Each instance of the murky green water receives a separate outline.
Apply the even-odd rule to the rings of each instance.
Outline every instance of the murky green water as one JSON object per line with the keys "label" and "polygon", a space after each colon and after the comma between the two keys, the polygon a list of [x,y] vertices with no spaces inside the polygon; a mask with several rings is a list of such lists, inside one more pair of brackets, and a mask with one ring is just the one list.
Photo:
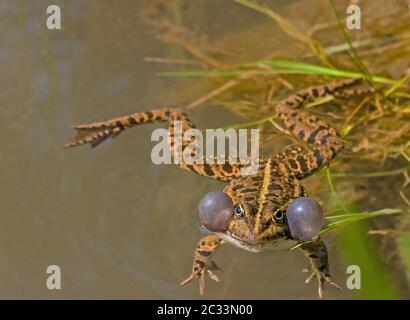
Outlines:
{"label": "murky green water", "polygon": [[[194,246],[201,235],[198,228],[197,205],[203,193],[224,188],[224,184],[200,177],[172,166],[155,166],[150,159],[152,125],[139,127],[95,149],[84,147],[66,151],[61,146],[72,138],[71,124],[103,120],[160,106],[183,105],[201,96],[209,89],[206,81],[160,77],[155,74],[165,69],[164,65],[145,62],[145,57],[182,57],[181,50],[157,40],[142,18],[142,1],[56,1],[62,6],[63,30],[50,32],[45,26],[47,1],[25,1],[3,0],[0,4],[0,72],[1,173],[0,274],[0,298],[57,298],[196,299],[200,297],[195,283],[182,288],[178,284],[190,273]],[[206,298],[232,298],[294,299],[317,298],[316,284],[305,285],[302,270],[306,265],[305,258],[296,251],[282,251],[253,254],[226,245],[216,255],[216,260],[223,269],[222,282],[218,284],[207,282]],[[258,27],[261,19],[259,15],[229,1],[197,1],[189,7],[190,19],[200,18],[197,28],[215,35],[229,34],[234,27],[243,33]],[[211,105],[195,109],[190,114],[199,127],[208,128],[224,126],[242,121],[231,113]],[[334,280],[344,286],[347,262],[341,260],[332,236],[326,236]],[[62,290],[49,291],[46,286],[46,267],[53,264],[60,266],[62,273]],[[326,297],[340,299],[352,297],[353,293],[346,289],[340,292],[329,289]],[[237,56],[261,56],[256,48],[254,53],[239,52]],[[287,1],[276,3],[278,10],[286,9]],[[207,27],[204,21],[213,21]]]}

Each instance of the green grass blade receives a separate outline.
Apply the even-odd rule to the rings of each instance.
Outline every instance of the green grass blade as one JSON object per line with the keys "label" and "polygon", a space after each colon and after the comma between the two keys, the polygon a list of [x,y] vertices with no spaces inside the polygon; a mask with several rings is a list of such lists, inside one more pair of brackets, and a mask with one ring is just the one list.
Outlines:
{"label": "green grass blade", "polygon": [[[191,71],[177,71],[161,72],[156,74],[160,76],[175,77],[234,77],[242,75],[246,73],[250,73],[250,70],[234,70],[230,71],[216,70],[195,70]],[[311,72],[302,72],[297,70],[285,69],[277,69],[275,70],[256,70],[252,71],[252,74],[257,75],[282,74],[308,74]]]}
{"label": "green grass blade", "polygon": [[[326,216],[326,220],[333,220],[333,222],[327,224],[322,227],[318,235],[322,235],[327,232],[336,228],[350,224],[356,222],[367,219],[369,219],[380,216],[391,215],[395,214],[402,213],[402,209],[394,209],[386,208],[377,211],[371,212],[350,212],[346,210],[348,213],[343,214]],[[301,245],[301,243],[297,244],[290,248],[295,249]]]}
{"label": "green grass blade", "polygon": [[404,266],[406,275],[408,282],[410,282],[410,232],[405,232],[398,237],[397,242],[399,247],[400,255],[401,258]]}
{"label": "green grass blade", "polygon": [[[359,299],[373,300],[374,299],[401,299],[398,289],[398,287],[391,275],[391,271],[385,264],[380,254],[380,252],[373,238],[368,235],[365,221],[358,221],[360,222],[350,224],[345,228],[337,228],[335,237],[339,248],[344,268],[352,264],[358,266],[361,272],[361,290],[354,290]],[[350,275],[346,274],[345,279]]]}
{"label": "green grass blade", "polygon": [[[363,73],[357,72],[337,69],[318,65],[295,61],[289,60],[264,60],[266,61],[261,61],[241,64],[240,67],[264,67],[268,66],[281,68],[283,70],[297,70],[305,73],[336,77],[359,78],[363,77]],[[386,83],[397,84],[398,81],[384,77],[376,76],[372,76],[374,82],[382,83]],[[400,88],[401,84],[398,85]]]}
{"label": "green grass blade", "polygon": [[356,66],[362,73],[365,78],[373,85],[373,81],[372,76],[363,62],[358,55],[356,50],[352,43],[352,42],[348,34],[345,29],[342,21],[338,14],[336,9],[332,0],[329,0],[332,10],[337,20],[339,27],[340,30],[345,41],[348,45],[350,50],[350,54],[352,61]]}
{"label": "green grass blade", "polygon": [[384,92],[385,97],[386,96],[390,96],[393,93],[399,88],[403,85],[409,80],[410,80],[410,74],[408,74],[403,77],[403,78],[398,81],[390,88]]}
{"label": "green grass blade", "polygon": [[333,177],[352,178],[372,178],[388,176],[401,174],[406,172],[410,170],[410,167],[404,167],[398,169],[387,171],[372,172],[362,173],[337,173],[333,172],[332,175]]}
{"label": "green grass blade", "polygon": [[[275,67],[275,69],[267,70],[242,70],[238,69],[230,70],[203,70],[181,71],[162,72],[158,74],[161,76],[184,77],[233,77],[242,75],[242,74],[251,72],[255,75],[293,74],[309,74],[333,77],[352,78],[358,78],[363,77],[363,73],[337,69],[318,65],[288,60],[264,60],[248,63],[244,63],[237,66],[239,68],[246,68],[253,67],[258,68],[265,67]],[[403,86],[404,84],[389,78],[378,76],[373,76],[373,81],[377,83],[391,84],[396,85],[399,87]]]}

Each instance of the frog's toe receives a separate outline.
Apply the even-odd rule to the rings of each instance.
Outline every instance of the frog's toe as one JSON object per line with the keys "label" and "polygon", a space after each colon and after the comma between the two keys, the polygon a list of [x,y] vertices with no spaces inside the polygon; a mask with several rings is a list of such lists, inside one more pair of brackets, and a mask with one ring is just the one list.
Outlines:
{"label": "frog's toe", "polygon": [[191,273],[192,274],[188,276],[185,280],[180,283],[181,286],[183,286],[188,283],[192,281],[194,278],[198,277],[199,271],[195,272]]}
{"label": "frog's toe", "polygon": [[218,277],[218,276],[215,275],[211,270],[207,270],[208,276],[213,280],[216,282],[219,282],[220,281]]}
{"label": "frog's toe", "polygon": [[182,286],[190,282],[195,278],[199,278],[199,289],[201,297],[204,293],[205,285],[205,275],[207,274],[210,278],[216,282],[220,281],[218,277],[214,272],[220,270],[216,264],[215,262],[211,261],[212,262],[208,265],[207,265],[202,268],[192,272],[184,281],[182,281],[180,285]]}
{"label": "frog's toe", "polygon": [[[305,282],[306,284],[310,283],[312,279],[316,276],[315,272],[311,272],[311,273],[308,278],[306,278]],[[305,271],[303,272],[307,272],[309,271]]]}
{"label": "frog's toe", "polygon": [[322,299],[324,295],[325,288],[325,284],[331,285],[332,286],[341,291],[341,287],[332,280],[330,275],[319,271],[320,270],[313,270],[309,276],[305,281],[305,283],[309,283],[313,280],[311,279],[317,278],[318,282],[318,294],[320,299]]}
{"label": "frog's toe", "polygon": [[325,283],[326,283],[333,286],[334,287],[339,290],[341,290],[341,287],[331,280],[330,276],[321,276],[320,279],[318,279],[319,284],[318,293],[320,299],[322,299],[324,294],[325,289],[324,287]]}

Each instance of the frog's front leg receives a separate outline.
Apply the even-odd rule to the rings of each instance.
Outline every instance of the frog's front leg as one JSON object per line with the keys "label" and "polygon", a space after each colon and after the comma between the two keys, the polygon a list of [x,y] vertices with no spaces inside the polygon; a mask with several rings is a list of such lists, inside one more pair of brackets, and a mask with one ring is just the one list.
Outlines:
{"label": "frog's front leg", "polygon": [[323,296],[324,288],[324,284],[327,283],[335,287],[340,290],[341,289],[337,284],[332,281],[329,269],[328,258],[328,254],[326,246],[322,240],[319,237],[317,240],[310,242],[303,243],[300,247],[300,249],[305,256],[309,259],[311,270],[311,275],[306,279],[306,283],[309,283],[313,278],[317,278],[319,287],[318,292],[321,299]]}
{"label": "frog's front leg", "polygon": [[199,278],[199,285],[200,295],[202,296],[204,292],[205,284],[205,273],[214,281],[219,282],[219,278],[212,272],[218,270],[218,268],[214,261],[212,260],[212,256],[221,243],[222,240],[216,235],[210,235],[202,238],[198,243],[194,253],[194,260],[191,275],[180,284],[184,285],[190,282],[195,278]]}

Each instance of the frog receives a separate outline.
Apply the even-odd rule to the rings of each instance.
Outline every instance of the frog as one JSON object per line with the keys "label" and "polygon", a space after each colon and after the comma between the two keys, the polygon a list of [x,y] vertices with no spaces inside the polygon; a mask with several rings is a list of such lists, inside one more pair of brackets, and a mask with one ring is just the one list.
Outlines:
{"label": "frog", "polygon": [[[225,228],[216,232],[209,231],[196,243],[191,273],[180,285],[184,285],[198,278],[200,296],[204,294],[206,276],[219,283],[219,278],[215,272],[220,270],[214,259],[214,254],[223,244],[228,243],[250,252],[260,252],[290,241],[296,241],[290,232],[287,220],[287,208],[294,199],[309,196],[300,181],[314,174],[331,162],[344,148],[345,142],[335,128],[327,121],[303,108],[306,103],[331,95],[345,99],[368,92],[371,90],[358,85],[365,80],[361,78],[354,78],[313,86],[301,90],[279,101],[275,107],[276,116],[288,133],[293,135],[300,143],[288,146],[278,153],[260,158],[257,172],[249,175],[243,175],[243,164],[226,161],[215,163],[187,163],[182,160],[177,164],[182,168],[203,176],[227,183],[223,190],[232,202],[232,210]],[[174,140],[175,123],[180,122],[183,132],[196,127],[180,107],[154,109],[93,123],[73,126],[77,134],[74,140],[63,147],[68,148],[89,144],[93,148],[98,146],[107,139],[116,137],[125,130],[141,124],[168,122],[168,142],[172,154],[185,149],[189,142]],[[330,272],[327,246],[318,234],[313,240],[299,242],[298,248],[308,260],[310,274],[306,282],[317,279],[319,299],[323,297],[326,285],[341,290],[340,286],[333,281]]]}

